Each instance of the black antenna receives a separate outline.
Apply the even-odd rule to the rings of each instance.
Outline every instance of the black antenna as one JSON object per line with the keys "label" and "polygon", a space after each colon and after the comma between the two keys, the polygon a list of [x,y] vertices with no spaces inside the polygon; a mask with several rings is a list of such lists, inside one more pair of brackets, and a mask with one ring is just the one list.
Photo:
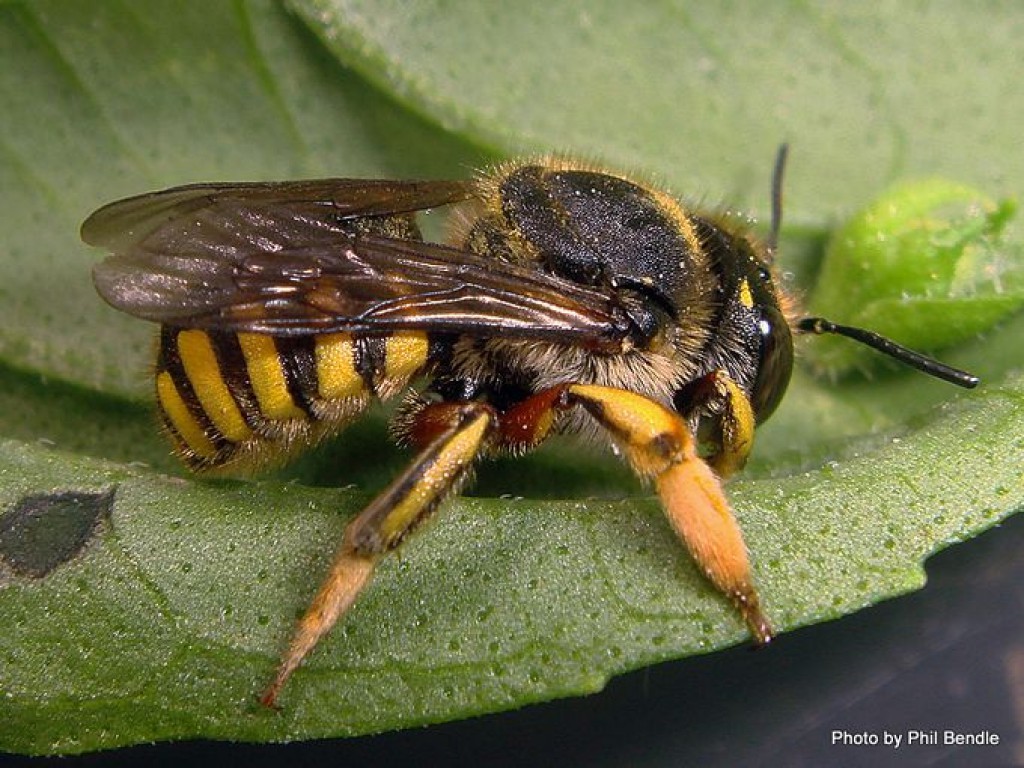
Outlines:
{"label": "black antenna", "polygon": [[776,252],[781,228],[783,201],[783,184],[785,167],[787,160],[789,147],[787,143],[783,143],[778,148],[772,177],[771,196],[771,227],[767,243],[769,253],[773,259]]}
{"label": "black antenna", "polygon": [[808,317],[797,321],[796,328],[800,333],[827,334],[836,334],[855,340],[925,373],[961,387],[969,389],[974,388],[981,381],[978,377],[964,371],[952,367],[914,351],[872,331],[837,324],[821,317]]}

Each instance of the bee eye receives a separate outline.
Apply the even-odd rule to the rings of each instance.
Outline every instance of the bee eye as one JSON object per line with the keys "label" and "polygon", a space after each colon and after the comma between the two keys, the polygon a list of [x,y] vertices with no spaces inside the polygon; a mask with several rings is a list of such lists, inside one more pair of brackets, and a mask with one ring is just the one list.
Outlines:
{"label": "bee eye", "polygon": [[752,390],[751,401],[758,423],[762,422],[774,411],[788,386],[793,364],[792,340],[788,323],[777,308],[765,307],[762,311],[762,317],[758,324],[761,345],[756,378]]}
{"label": "bee eye", "polygon": [[770,283],[772,278],[771,272],[765,266],[760,266],[757,270],[757,274],[760,280],[764,283]]}

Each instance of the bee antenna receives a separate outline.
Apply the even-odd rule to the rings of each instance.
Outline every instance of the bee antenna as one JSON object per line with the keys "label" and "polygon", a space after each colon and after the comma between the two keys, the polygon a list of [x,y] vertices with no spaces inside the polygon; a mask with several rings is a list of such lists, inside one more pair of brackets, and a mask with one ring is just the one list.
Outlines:
{"label": "bee antenna", "polygon": [[977,376],[944,364],[934,359],[912,350],[874,332],[854,327],[840,325],[819,317],[806,317],[796,323],[797,332],[817,334],[835,334],[852,339],[868,346],[920,371],[958,386],[969,389],[974,388],[981,381]]}
{"label": "bee antenna", "polygon": [[787,143],[782,143],[777,151],[772,177],[771,194],[771,228],[767,242],[769,253],[773,258],[777,248],[781,228],[783,201],[783,182],[789,147]]}

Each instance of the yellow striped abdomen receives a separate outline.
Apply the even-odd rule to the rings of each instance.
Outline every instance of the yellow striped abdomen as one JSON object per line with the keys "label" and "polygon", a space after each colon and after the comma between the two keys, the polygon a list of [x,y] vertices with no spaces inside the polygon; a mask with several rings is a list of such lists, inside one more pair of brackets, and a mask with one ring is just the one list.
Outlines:
{"label": "yellow striped abdomen", "polygon": [[428,366],[429,346],[425,333],[405,332],[367,337],[344,333],[287,337],[163,327],[161,332],[156,371],[156,394],[162,418],[181,456],[193,469],[247,471],[282,461],[339,429],[363,410],[373,397],[390,397]]}

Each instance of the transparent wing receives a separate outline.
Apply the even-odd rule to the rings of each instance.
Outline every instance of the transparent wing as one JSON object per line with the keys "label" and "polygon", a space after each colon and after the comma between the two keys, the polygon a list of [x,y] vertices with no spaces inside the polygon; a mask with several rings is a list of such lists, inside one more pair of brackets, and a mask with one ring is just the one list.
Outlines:
{"label": "transparent wing", "polygon": [[416,240],[353,232],[352,221],[363,218],[396,216],[468,198],[473,193],[470,182],[322,181],[245,185],[197,185],[131,198],[100,209],[83,224],[83,240],[115,251],[93,271],[97,290],[114,307],[147,320],[178,325],[286,335],[339,331],[380,332],[408,329],[487,335],[501,332],[521,337],[570,341],[598,348],[616,349],[631,325],[610,293],[585,287],[526,266],[501,262],[449,247]]}

